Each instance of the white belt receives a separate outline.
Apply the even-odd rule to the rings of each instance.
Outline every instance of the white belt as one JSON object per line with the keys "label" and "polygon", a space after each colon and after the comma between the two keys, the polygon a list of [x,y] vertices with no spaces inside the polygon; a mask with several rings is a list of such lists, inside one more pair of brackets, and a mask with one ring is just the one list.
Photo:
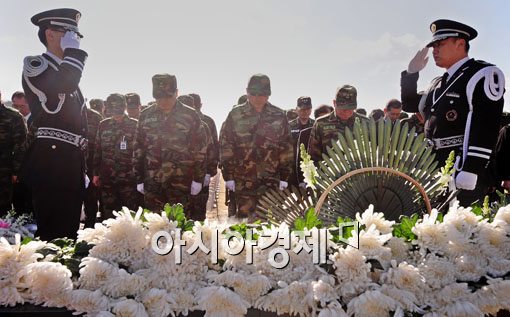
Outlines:
{"label": "white belt", "polygon": [[462,146],[464,138],[464,135],[456,135],[458,136],[454,136],[442,138],[435,138],[431,140],[431,142],[434,147],[434,149],[441,149],[455,147]]}
{"label": "white belt", "polygon": [[80,135],[67,131],[59,129],[47,127],[39,127],[36,133],[36,138],[44,138],[53,139],[71,144],[79,148],[84,149],[87,147],[88,140]]}

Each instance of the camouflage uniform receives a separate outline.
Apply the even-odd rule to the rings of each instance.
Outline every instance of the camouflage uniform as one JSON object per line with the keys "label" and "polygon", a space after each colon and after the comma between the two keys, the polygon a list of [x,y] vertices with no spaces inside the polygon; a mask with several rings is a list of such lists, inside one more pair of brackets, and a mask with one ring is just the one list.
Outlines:
{"label": "camouflage uniform", "polygon": [[[277,189],[280,181],[288,181],[292,170],[292,161],[293,153],[291,136],[285,111],[267,102],[261,112],[256,112],[254,106],[247,102],[233,108],[222,126],[220,134],[220,161],[225,181],[235,180],[235,195],[237,202],[237,217],[244,217],[253,216],[259,197],[269,188]],[[250,90],[262,90],[261,95],[270,96],[269,79],[264,75],[254,75],[248,85],[248,90],[252,95],[258,91],[251,92]],[[269,91],[263,92],[265,86]]]}
{"label": "camouflage uniform", "polygon": [[[205,133],[198,115],[196,111],[177,100],[171,110],[165,112],[158,103],[142,111],[137,128],[133,161],[137,184],[143,183],[145,192],[145,207],[154,210],[160,210],[167,202],[172,204],[181,203],[187,208],[188,198],[192,181],[202,183],[205,173],[204,159],[206,154]],[[161,98],[171,98],[176,92],[177,86],[175,76],[163,74],[153,76],[153,95],[157,100]]]}
{"label": "camouflage uniform", "polygon": [[[327,153],[327,148],[331,146],[334,141],[338,139],[339,133],[344,133],[346,127],[352,130],[354,125],[355,119],[358,118],[361,120],[368,120],[368,118],[360,114],[353,112],[352,116],[345,121],[340,120],[335,111],[334,111],[328,115],[318,118],[312,128],[311,134],[308,146],[308,151],[311,157],[316,163],[322,160],[322,153]],[[354,110],[357,106],[356,98],[357,96],[356,88],[346,85],[337,90],[336,99],[335,101],[336,107],[345,110]]]}
{"label": "camouflage uniform", "polygon": [[416,114],[414,114],[410,117],[402,120],[401,123],[402,127],[405,123],[408,123],[409,127],[409,131],[410,130],[414,127],[415,129],[415,133],[417,134],[424,133],[424,123],[420,122],[421,121],[417,118]]}
{"label": "camouflage uniform", "polygon": [[[92,109],[88,108],[86,109],[87,117],[87,126],[88,132],[87,139],[89,140],[87,149],[88,153],[86,162],[87,166],[87,175],[91,181],[93,179],[93,160],[95,149],[95,140],[99,125],[103,117],[100,113]],[[85,227],[90,228],[95,224],[98,210],[98,198],[99,200],[98,188],[91,182],[85,192],[84,207],[84,211],[86,216]]]}
{"label": "camouflage uniform", "polygon": [[[293,168],[293,174],[290,180],[290,183],[297,186],[304,181],[304,178],[300,168],[300,164],[301,160],[300,155],[300,145],[303,144],[306,148],[308,144],[310,138],[311,130],[315,121],[309,117],[305,124],[302,124],[299,118],[294,119],[289,122],[290,129],[293,140],[294,153]],[[300,97],[297,102],[297,106],[300,110],[298,111],[310,109],[312,108],[311,97]]]}
{"label": "camouflage uniform", "polygon": [[0,103],[0,217],[12,209],[11,202],[13,185],[12,184],[12,175],[18,176],[21,162],[22,147],[26,139],[27,131],[22,115],[18,111],[6,107]]}
{"label": "camouflage uniform", "polygon": [[[137,120],[128,117],[124,112],[126,106],[124,96],[119,94],[111,94],[106,101],[106,106],[111,114],[122,116],[118,122],[114,117],[108,118],[100,122],[96,138],[95,145],[96,150],[94,156],[94,175],[99,176],[101,191],[101,199],[103,206],[104,213],[101,218],[105,219],[113,217],[112,210],[120,210],[122,206],[126,206],[132,210],[136,210],[136,182],[133,174],[132,165],[132,160],[137,122]],[[117,112],[115,108],[119,109]]]}

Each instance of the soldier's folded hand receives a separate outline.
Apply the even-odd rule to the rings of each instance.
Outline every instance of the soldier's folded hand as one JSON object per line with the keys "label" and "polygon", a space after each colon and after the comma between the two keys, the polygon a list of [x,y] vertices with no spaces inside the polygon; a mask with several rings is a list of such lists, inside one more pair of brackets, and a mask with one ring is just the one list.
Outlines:
{"label": "soldier's folded hand", "polygon": [[202,184],[198,182],[192,181],[191,186],[191,195],[194,196],[198,194],[201,190],[202,188]]}
{"label": "soldier's folded hand", "polygon": [[427,64],[428,60],[428,56],[427,56],[429,48],[428,47],[424,47],[416,53],[416,54],[409,63],[407,70],[408,73],[415,73],[420,71],[424,69]]}
{"label": "soldier's folded hand", "polygon": [[233,192],[235,192],[235,182],[234,180],[230,180],[225,182],[225,187],[229,190]]}
{"label": "soldier's folded hand", "polygon": [[84,174],[84,182],[85,188],[89,188],[88,187],[90,183],[90,180],[87,174]]}
{"label": "soldier's folded hand", "polygon": [[282,181],[280,181],[279,184],[279,190],[283,190],[287,188],[288,186],[288,182]]}
{"label": "soldier's folded hand", "polygon": [[462,171],[457,175],[456,180],[456,187],[459,189],[470,190],[474,190],[476,185],[477,179],[477,174]]}
{"label": "soldier's folded hand", "polygon": [[72,48],[79,49],[80,45],[80,37],[75,32],[71,31],[67,31],[63,37],[61,38],[60,45],[63,51],[67,48]]}
{"label": "soldier's folded hand", "polygon": [[204,178],[203,185],[205,187],[209,186],[210,182],[211,176],[210,174],[206,174]]}
{"label": "soldier's folded hand", "polygon": [[307,185],[305,182],[301,182],[300,184],[299,182],[299,187],[305,189],[306,189]]}
{"label": "soldier's folded hand", "polygon": [[142,193],[140,194],[145,194],[144,187],[144,183],[137,184],[137,188],[136,186],[138,192]]}
{"label": "soldier's folded hand", "polygon": [[100,185],[100,181],[99,176],[93,176],[93,178],[92,183],[97,187],[101,186]]}

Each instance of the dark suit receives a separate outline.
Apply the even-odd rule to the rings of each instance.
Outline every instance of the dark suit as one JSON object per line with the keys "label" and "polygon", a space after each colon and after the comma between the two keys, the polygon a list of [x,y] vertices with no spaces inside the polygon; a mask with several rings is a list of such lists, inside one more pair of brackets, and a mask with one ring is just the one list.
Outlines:
{"label": "dark suit", "polygon": [[21,172],[22,179],[32,191],[34,208],[38,229],[37,234],[43,241],[61,237],[76,238],[84,193],[85,154],[87,129],[84,99],[78,86],[87,54],[83,50],[69,48],[64,51],[64,58],[60,64],[48,54],[25,58],[22,83],[33,118],[33,122],[30,128],[27,150]]}
{"label": "dark suit", "polygon": [[[470,59],[463,64],[447,81],[442,83],[441,77],[435,78],[427,91],[423,94],[417,94],[418,73],[408,74],[405,70],[401,75],[401,95],[404,112],[422,112],[425,119],[425,135],[433,145],[437,160],[442,166],[452,149],[458,158],[457,170],[469,172],[478,175],[477,187],[472,191],[461,191],[458,198],[462,205],[468,205],[474,201],[483,197],[487,189],[487,167],[489,159],[497,139],[499,124],[504,102],[503,98],[504,88],[498,86],[504,79],[501,71],[493,65],[480,61]],[[492,79],[492,83],[487,82],[487,89],[484,88],[485,82]]]}

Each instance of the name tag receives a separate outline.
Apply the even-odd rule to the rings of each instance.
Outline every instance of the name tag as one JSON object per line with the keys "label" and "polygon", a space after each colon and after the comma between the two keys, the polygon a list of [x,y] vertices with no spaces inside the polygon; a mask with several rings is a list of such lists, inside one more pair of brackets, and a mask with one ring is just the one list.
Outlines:
{"label": "name tag", "polygon": [[125,140],[125,136],[123,136],[123,138],[121,142],[120,143],[120,150],[126,150],[127,148],[127,142]]}

